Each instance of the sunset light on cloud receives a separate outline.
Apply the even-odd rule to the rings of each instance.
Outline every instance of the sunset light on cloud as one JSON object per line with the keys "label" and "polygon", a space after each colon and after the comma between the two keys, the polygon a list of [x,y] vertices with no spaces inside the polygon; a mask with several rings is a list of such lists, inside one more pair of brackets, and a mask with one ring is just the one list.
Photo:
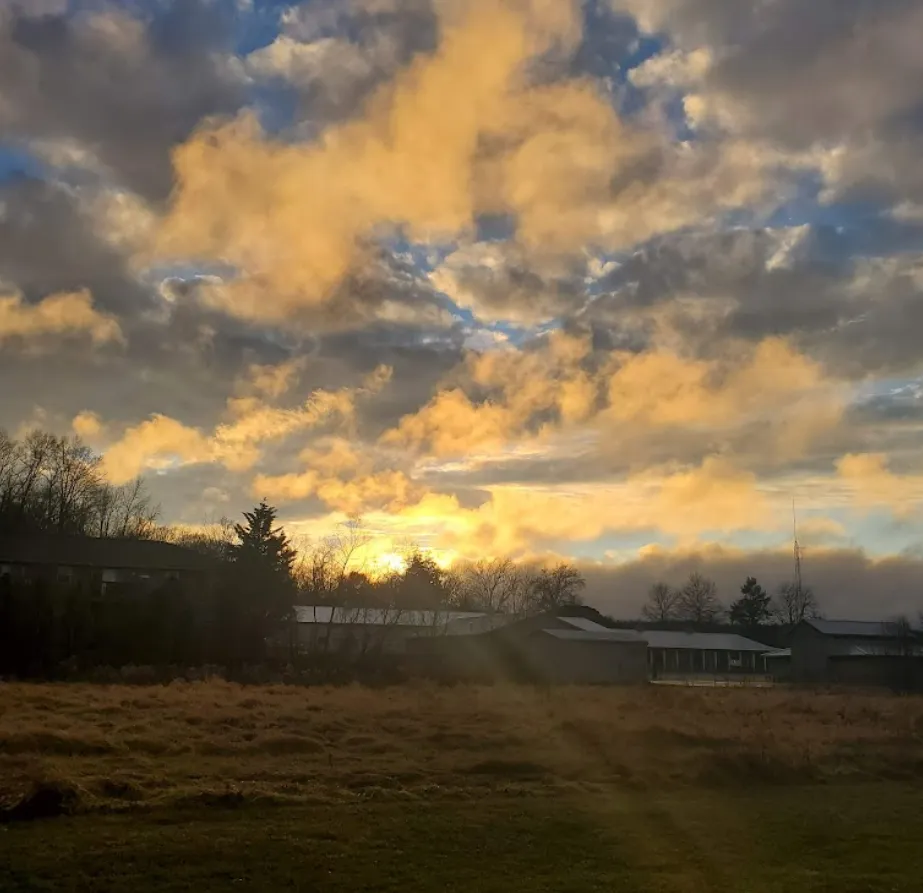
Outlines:
{"label": "sunset light on cloud", "polygon": [[265,497],[294,538],[317,540],[361,517],[364,568],[401,571],[410,543],[430,551],[439,564],[494,555],[529,562],[553,556],[578,562],[588,581],[587,600],[605,611],[635,612],[650,582],[704,568],[728,588],[752,572],[774,585],[789,572],[793,499],[799,512],[806,573],[834,614],[882,616],[913,606],[923,588],[923,212],[923,12],[918,4],[889,0],[868,4],[686,0],[321,0],[242,3],[231,0],[74,1],[0,5],[0,427],[12,434],[37,417],[58,433],[76,434],[103,456],[103,471],[117,485],[144,475],[167,523],[197,525],[219,510],[235,516]]}

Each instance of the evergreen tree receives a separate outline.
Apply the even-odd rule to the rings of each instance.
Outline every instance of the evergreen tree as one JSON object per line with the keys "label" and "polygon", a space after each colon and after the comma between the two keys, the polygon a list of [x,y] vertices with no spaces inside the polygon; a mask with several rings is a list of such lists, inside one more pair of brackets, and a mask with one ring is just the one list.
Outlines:
{"label": "evergreen tree", "polygon": [[243,513],[247,524],[236,524],[234,530],[238,540],[233,546],[229,577],[222,589],[219,610],[221,614],[221,647],[226,651],[228,664],[262,660],[266,655],[266,647],[274,641],[278,646],[291,636],[291,628],[285,633],[285,625],[291,621],[296,590],[292,572],[296,554],[282,529],[276,526],[276,510],[263,501],[250,512]]}
{"label": "evergreen tree", "polygon": [[293,565],[296,557],[296,552],[291,546],[283,530],[276,526],[276,510],[263,501],[250,512],[244,512],[247,525],[235,524],[234,530],[239,542],[233,548],[234,561],[248,570],[255,569],[277,576],[280,580],[291,582]]}
{"label": "evergreen tree", "polygon": [[729,614],[731,623],[738,626],[750,628],[762,625],[772,617],[771,598],[754,577],[748,577],[740,590],[742,594],[740,598],[731,604]]}

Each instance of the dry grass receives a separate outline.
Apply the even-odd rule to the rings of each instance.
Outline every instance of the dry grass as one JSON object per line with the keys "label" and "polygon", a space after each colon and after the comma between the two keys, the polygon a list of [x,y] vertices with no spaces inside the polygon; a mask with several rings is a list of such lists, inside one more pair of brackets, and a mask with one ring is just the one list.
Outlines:
{"label": "dry grass", "polygon": [[38,779],[72,785],[84,807],[217,801],[231,806],[242,798],[326,802],[364,798],[471,797],[490,792],[592,791],[613,783],[627,788],[826,781],[837,779],[923,778],[923,699],[869,694],[816,694],[772,690],[645,688],[636,689],[566,688],[544,691],[531,688],[415,685],[382,689],[360,688],[245,687],[219,681],[151,687],[0,684],[0,800],[13,801]]}

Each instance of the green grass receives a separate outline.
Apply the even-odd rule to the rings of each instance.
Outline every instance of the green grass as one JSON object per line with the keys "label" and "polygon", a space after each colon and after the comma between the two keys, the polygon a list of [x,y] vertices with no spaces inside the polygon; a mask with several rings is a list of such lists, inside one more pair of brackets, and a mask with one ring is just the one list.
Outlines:
{"label": "green grass", "polygon": [[142,809],[116,814],[92,814],[0,827],[0,889],[7,893],[26,891],[105,891],[130,893],[229,890],[414,891],[661,891],[745,893],[919,891],[923,886],[923,799],[920,788],[880,783],[756,789],[746,792],[692,790],[652,793],[603,788],[556,797],[536,796],[428,800],[422,797],[318,806],[297,805]]}

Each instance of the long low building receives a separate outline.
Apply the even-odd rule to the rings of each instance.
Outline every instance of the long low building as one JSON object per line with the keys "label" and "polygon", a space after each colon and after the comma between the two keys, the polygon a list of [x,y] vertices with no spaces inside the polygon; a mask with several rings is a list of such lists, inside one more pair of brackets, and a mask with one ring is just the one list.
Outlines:
{"label": "long low building", "polygon": [[422,669],[444,678],[488,681],[505,680],[554,684],[637,684],[648,681],[647,643],[637,631],[607,628],[584,616],[564,616],[545,614],[504,624],[491,631],[467,635],[421,638],[408,642],[408,651],[420,661]]}
{"label": "long low building", "polygon": [[762,656],[775,650],[771,647],[735,633],[719,632],[693,632],[678,630],[654,630],[646,629],[639,632],[648,645],[648,660],[651,676],[656,678],[668,675],[715,675],[756,674],[765,672]]}
{"label": "long low building", "polygon": [[345,654],[380,653],[398,655],[406,653],[408,639],[469,635],[488,631],[513,619],[505,615],[449,610],[414,610],[390,608],[299,605],[294,607],[298,645],[306,652],[327,652]]}

